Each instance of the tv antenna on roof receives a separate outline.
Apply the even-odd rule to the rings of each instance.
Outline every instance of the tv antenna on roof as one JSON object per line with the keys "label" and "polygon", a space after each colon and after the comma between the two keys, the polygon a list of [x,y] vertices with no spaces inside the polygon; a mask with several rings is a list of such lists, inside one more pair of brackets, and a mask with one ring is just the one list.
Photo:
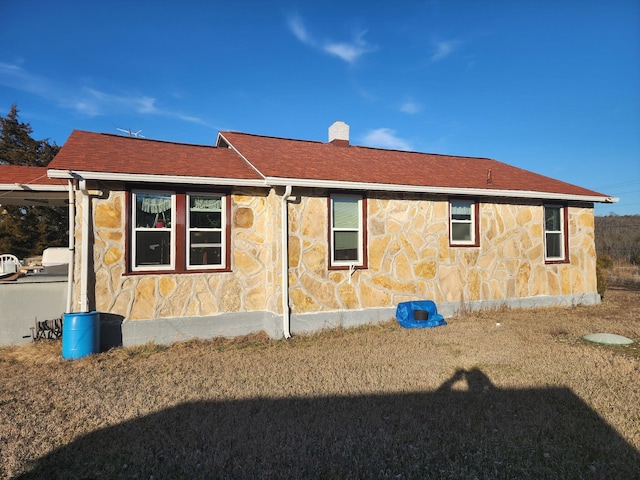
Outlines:
{"label": "tv antenna on roof", "polygon": [[124,129],[116,127],[117,130],[124,133],[128,134],[129,137],[141,138],[145,138],[144,136],[140,134],[142,131],[141,129],[135,132],[130,129]]}

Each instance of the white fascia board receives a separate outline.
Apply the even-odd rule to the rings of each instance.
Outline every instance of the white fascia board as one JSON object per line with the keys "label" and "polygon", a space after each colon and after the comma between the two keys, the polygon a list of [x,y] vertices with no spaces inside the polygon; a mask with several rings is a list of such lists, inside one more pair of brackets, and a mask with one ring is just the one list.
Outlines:
{"label": "white fascia board", "polygon": [[64,192],[68,191],[68,186],[63,184],[57,185],[28,184],[17,183],[10,184],[0,184],[0,191],[18,191],[23,192],[27,191],[40,192]]}
{"label": "white fascia board", "polygon": [[160,175],[146,174],[135,174],[104,172],[78,171],[62,170],[48,170],[48,176],[51,178],[60,178],[71,179],[75,178],[89,180],[117,181],[128,182],[155,183],[185,184],[247,186],[266,187],[268,186],[263,179],[246,179],[205,177],[191,176]]}
{"label": "white fascia board", "polygon": [[[265,179],[242,179],[140,174],[131,174],[104,172],[58,170],[48,170],[48,177],[54,178],[114,181],[152,183],[189,184],[262,187],[291,185],[301,187],[353,190],[361,190],[420,193],[446,195],[456,195],[555,200],[592,202],[599,203],[617,203],[620,198],[610,197],[516,190],[503,190],[453,187],[419,186],[391,184],[302,179],[275,177],[265,177]],[[65,190],[64,186],[50,186],[57,190]]]}
{"label": "white fascia board", "polygon": [[356,190],[362,190],[404,192],[435,194],[446,195],[454,195],[519,198],[534,199],[574,201],[605,203],[617,203],[620,198],[610,197],[554,193],[517,190],[507,190],[449,187],[423,186],[354,182],[331,181],[327,180],[299,179],[275,177],[266,177],[267,184],[274,186],[280,186],[293,185],[299,187]]}

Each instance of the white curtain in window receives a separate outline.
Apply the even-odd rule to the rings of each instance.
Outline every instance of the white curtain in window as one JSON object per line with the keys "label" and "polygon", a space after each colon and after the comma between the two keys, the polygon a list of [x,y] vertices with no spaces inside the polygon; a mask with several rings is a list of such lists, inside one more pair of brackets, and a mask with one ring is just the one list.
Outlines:
{"label": "white curtain in window", "polygon": [[471,216],[471,204],[464,202],[451,202],[451,211],[452,215],[461,216]]}
{"label": "white curtain in window", "polygon": [[142,201],[140,204],[140,209],[147,213],[162,213],[167,211],[171,209],[172,202],[170,196],[150,196],[142,194],[137,195],[139,196],[143,196]]}
{"label": "white curtain in window", "polygon": [[203,210],[208,210],[217,211],[221,210],[221,198],[203,197],[191,197],[191,208]]}

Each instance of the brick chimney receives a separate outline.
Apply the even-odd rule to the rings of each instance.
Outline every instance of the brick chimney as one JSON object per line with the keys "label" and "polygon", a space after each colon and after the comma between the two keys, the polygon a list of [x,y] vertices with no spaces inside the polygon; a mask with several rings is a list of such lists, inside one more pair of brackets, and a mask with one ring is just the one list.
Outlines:
{"label": "brick chimney", "polygon": [[339,146],[349,146],[349,125],[342,121],[335,121],[329,128],[328,133],[329,139],[329,143]]}

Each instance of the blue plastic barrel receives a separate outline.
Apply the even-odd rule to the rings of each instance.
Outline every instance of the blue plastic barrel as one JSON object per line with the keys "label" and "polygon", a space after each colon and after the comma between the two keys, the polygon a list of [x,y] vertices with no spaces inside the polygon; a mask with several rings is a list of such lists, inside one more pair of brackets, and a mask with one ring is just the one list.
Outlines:
{"label": "blue plastic barrel", "polygon": [[68,313],[63,315],[62,338],[62,357],[68,359],[77,359],[95,353],[99,353],[100,343],[100,315],[98,311],[92,312]]}

